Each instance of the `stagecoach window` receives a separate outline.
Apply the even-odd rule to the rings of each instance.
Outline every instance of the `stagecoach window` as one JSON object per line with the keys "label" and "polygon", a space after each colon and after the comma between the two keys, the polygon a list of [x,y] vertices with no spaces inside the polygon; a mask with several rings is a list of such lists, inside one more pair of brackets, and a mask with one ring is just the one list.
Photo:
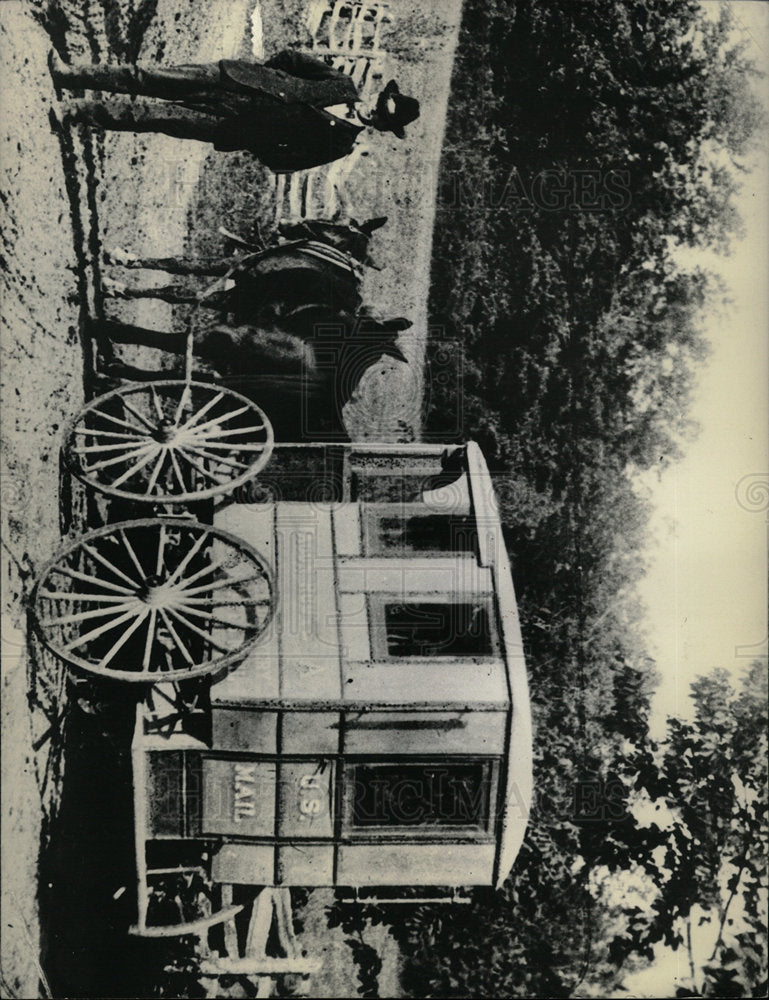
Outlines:
{"label": "stagecoach window", "polygon": [[366,503],[410,503],[423,501],[426,495],[438,490],[448,490],[453,498],[467,497],[467,485],[461,486],[462,480],[466,479],[464,463],[464,449],[458,449],[450,455],[437,456],[395,455],[366,456],[364,467],[354,467],[351,473],[350,486],[351,499]]}
{"label": "stagecoach window", "polygon": [[488,827],[491,800],[492,766],[490,761],[460,762],[448,761],[444,763],[428,763],[356,764],[348,770],[347,826],[352,830],[397,829],[401,828],[430,830],[437,828],[453,830],[485,831]]}
{"label": "stagecoach window", "polygon": [[377,654],[392,658],[411,657],[449,657],[456,658],[493,655],[493,647],[489,605],[485,602],[450,603],[433,601],[414,603],[384,603],[384,649],[376,649],[382,642],[381,634],[375,629],[374,644]]}
{"label": "stagecoach window", "polygon": [[422,505],[397,506],[381,505],[366,509],[365,533],[367,554],[397,555],[401,553],[418,552],[450,553],[454,552],[473,553],[477,552],[477,533],[474,519],[467,514],[453,513],[432,513]]}
{"label": "stagecoach window", "polygon": [[432,470],[413,473],[394,471],[368,469],[354,472],[351,478],[351,499],[366,503],[412,503],[421,502],[424,493],[432,489],[436,478]]}

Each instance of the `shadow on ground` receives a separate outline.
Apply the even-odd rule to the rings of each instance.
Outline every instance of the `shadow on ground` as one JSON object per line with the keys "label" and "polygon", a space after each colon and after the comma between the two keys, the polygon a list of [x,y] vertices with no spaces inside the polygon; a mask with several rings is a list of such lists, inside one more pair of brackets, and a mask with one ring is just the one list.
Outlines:
{"label": "shadow on ground", "polygon": [[132,696],[106,689],[86,695],[70,683],[70,710],[62,739],[66,763],[58,810],[51,822],[47,847],[40,858],[39,906],[41,927],[42,963],[53,996],[110,997],[152,996],[152,973],[158,971],[145,942],[130,937],[126,931],[135,918],[136,901],[130,757],[130,744],[134,718]]}

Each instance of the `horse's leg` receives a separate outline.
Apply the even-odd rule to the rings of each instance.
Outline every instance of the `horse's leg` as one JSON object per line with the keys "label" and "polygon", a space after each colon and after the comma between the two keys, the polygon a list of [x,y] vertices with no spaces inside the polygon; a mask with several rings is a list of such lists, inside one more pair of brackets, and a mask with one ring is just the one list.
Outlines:
{"label": "horse's leg", "polygon": [[165,381],[169,379],[182,378],[184,373],[180,370],[156,370],[144,369],[118,361],[114,361],[107,366],[104,373],[109,377],[124,380],[142,382]]}
{"label": "horse's leg", "polygon": [[103,294],[108,297],[126,299],[134,299],[155,298],[171,304],[194,304],[198,302],[198,297],[197,293],[183,286],[177,285],[170,285],[145,288],[130,287],[121,282],[105,277],[102,281]]}
{"label": "horse's leg", "polygon": [[108,339],[111,343],[130,344],[154,348],[177,354],[184,354],[187,346],[187,335],[183,333],[173,333],[147,329],[113,320],[92,321],[89,325],[90,332],[99,339]]}
{"label": "horse's leg", "polygon": [[131,269],[143,269],[162,270],[169,274],[188,275],[204,275],[218,276],[226,273],[237,263],[237,257],[227,258],[204,258],[186,259],[175,257],[141,257],[127,252],[118,248],[105,252],[105,262]]}

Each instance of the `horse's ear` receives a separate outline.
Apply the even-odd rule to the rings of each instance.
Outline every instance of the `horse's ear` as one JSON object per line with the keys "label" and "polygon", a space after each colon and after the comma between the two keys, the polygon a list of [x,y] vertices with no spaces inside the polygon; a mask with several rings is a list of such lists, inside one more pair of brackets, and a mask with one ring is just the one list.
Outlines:
{"label": "horse's ear", "polygon": [[359,225],[359,227],[366,235],[370,236],[371,233],[382,227],[388,220],[387,216],[370,219]]}
{"label": "horse's ear", "polygon": [[370,313],[361,311],[355,318],[352,326],[354,337],[371,342],[376,338],[385,339],[411,327],[413,322],[403,317],[384,319]]}
{"label": "horse's ear", "polygon": [[411,328],[413,324],[411,320],[403,317],[399,317],[386,320],[381,323],[381,329],[388,332],[399,332]]}
{"label": "horse's ear", "polygon": [[407,358],[396,344],[392,343],[392,344],[383,345],[382,351],[384,355],[388,356],[407,364],[409,363]]}

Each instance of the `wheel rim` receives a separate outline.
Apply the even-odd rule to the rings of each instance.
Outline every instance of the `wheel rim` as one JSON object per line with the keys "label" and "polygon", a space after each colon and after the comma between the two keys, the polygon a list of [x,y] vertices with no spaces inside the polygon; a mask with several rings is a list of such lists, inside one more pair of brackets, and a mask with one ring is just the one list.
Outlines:
{"label": "wheel rim", "polygon": [[123,522],[86,534],[61,551],[47,566],[35,588],[33,607],[36,623],[46,645],[66,662],[99,676],[144,683],[207,675],[240,660],[265,632],[273,613],[273,585],[264,560],[256,551],[232,534],[189,520],[169,517]]}
{"label": "wheel rim", "polygon": [[266,414],[252,401],[231,390],[205,383],[169,380],[121,387],[95,399],[80,412],[68,429],[65,451],[68,466],[80,480],[106,495],[150,503],[193,501],[225,493],[257,475],[271,457],[275,436]]}

